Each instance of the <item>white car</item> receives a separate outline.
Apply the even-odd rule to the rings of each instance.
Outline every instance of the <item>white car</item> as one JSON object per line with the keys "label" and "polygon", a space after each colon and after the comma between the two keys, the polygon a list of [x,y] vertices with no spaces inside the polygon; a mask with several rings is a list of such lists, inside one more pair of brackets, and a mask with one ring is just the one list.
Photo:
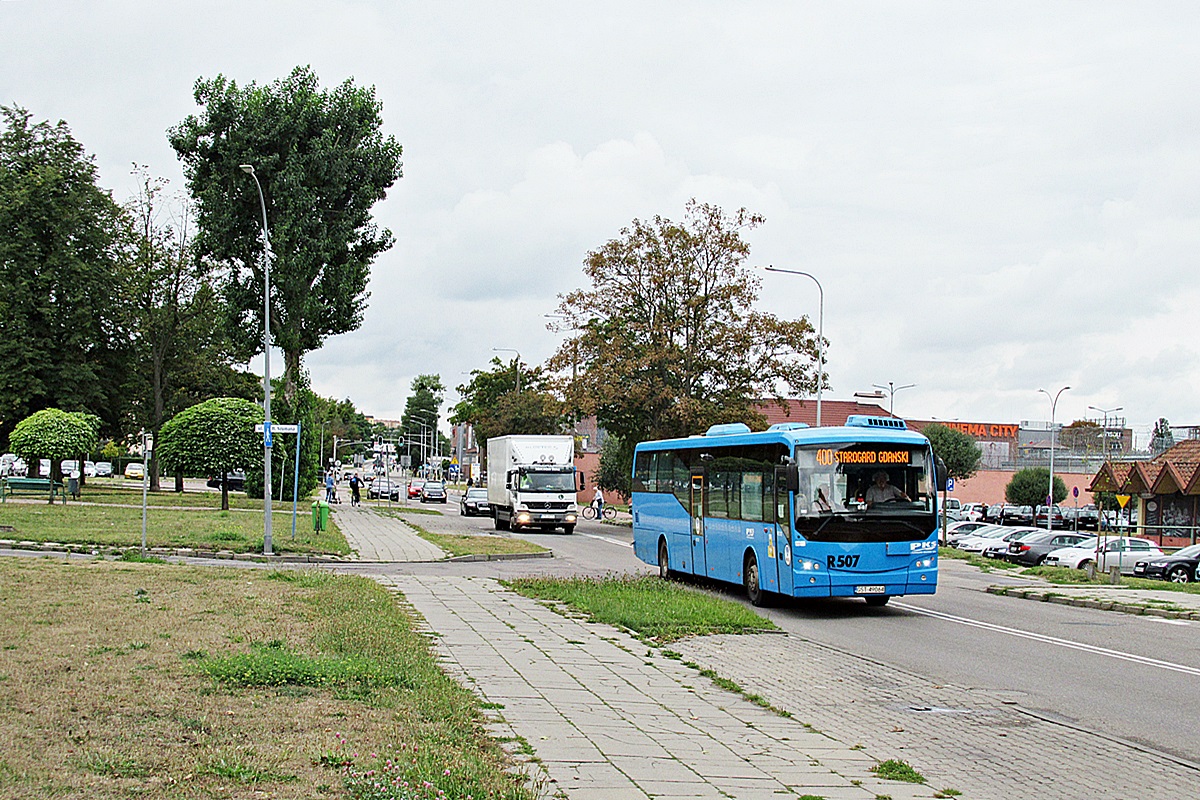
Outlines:
{"label": "white car", "polygon": [[947,543],[953,545],[963,538],[974,535],[994,526],[987,523],[966,521],[951,522],[947,527]]}
{"label": "white car", "polygon": [[1122,574],[1133,574],[1136,564],[1139,560],[1146,561],[1153,557],[1160,557],[1165,554],[1151,540],[1128,537],[1094,537],[1073,547],[1063,548],[1050,552],[1043,563],[1047,566],[1058,566],[1082,569],[1092,563],[1097,563],[1099,569],[1105,570],[1118,565]]}
{"label": "white car", "polygon": [[1000,539],[1009,533],[1013,529],[1000,526],[989,525],[971,535],[959,539],[954,546],[958,549],[968,552],[981,552],[985,544],[991,541]]}
{"label": "white car", "polygon": [[960,512],[961,516],[964,521],[979,521],[983,519],[986,511],[987,505],[983,503],[968,503],[963,505]]}

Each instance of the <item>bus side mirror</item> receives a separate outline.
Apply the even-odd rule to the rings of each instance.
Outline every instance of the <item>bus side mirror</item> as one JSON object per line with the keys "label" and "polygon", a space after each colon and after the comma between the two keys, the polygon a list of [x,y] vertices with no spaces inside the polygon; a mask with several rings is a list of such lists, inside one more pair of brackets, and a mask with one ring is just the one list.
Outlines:
{"label": "bus side mirror", "polygon": [[792,493],[798,492],[800,487],[799,472],[798,465],[794,462],[786,465],[786,474],[787,490]]}
{"label": "bus side mirror", "polygon": [[945,492],[947,487],[948,470],[945,463],[942,458],[936,456],[935,477],[935,486],[937,491]]}

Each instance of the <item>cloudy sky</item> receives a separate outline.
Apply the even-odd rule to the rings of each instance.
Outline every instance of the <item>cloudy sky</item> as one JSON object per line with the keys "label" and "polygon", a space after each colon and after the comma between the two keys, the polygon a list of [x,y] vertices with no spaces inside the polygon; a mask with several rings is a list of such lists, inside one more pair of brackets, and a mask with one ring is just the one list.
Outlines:
{"label": "cloudy sky", "polygon": [[[1116,408],[1141,432],[1162,415],[1175,424],[1200,424],[1200,287],[1195,270],[1200,244],[1200,102],[1200,4],[1192,2],[631,2],[207,2],[0,0],[0,103],[25,106],[36,119],[64,120],[97,160],[103,185],[122,201],[135,190],[130,164],[145,164],[182,188],[182,171],[165,139],[165,130],[195,111],[193,82],[221,73],[242,83],[271,81],[309,63],[328,87],[349,77],[378,89],[387,131],[404,146],[404,177],[375,212],[398,242],[373,268],[370,308],[361,330],[332,339],[307,359],[317,392],[351,399],[368,414],[397,418],[414,375],[433,372],[452,388],[504,347],[537,364],[553,353],[559,338],[544,325],[560,294],[582,285],[582,258],[636,217],[680,218],[688,198],[762,213],[767,223],[749,235],[752,262],[812,272],[824,286],[830,398],[846,399],[877,384],[917,384],[894,395],[897,415],[1002,422],[1049,419],[1050,402],[1036,390],[1071,386],[1058,403],[1058,421],[1098,415],[1087,407]],[[761,307],[781,316],[818,315],[816,285],[798,276],[764,275]]]}

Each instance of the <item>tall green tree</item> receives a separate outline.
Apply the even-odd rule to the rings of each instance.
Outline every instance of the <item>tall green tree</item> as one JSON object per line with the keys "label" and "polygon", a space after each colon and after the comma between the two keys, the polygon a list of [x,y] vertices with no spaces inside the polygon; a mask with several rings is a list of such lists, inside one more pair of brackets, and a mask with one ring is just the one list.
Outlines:
{"label": "tall green tree", "polygon": [[351,78],[332,90],[322,90],[311,67],[296,67],[288,77],[263,86],[252,83],[243,87],[222,75],[196,81],[194,97],[203,110],[170,130],[168,139],[182,161],[189,189],[198,206],[198,252],[221,263],[228,272],[223,288],[229,314],[229,328],[244,360],[262,350],[263,282],[260,199],[253,179],[239,168],[244,164],[253,165],[262,184],[274,259],[271,265],[271,326],[273,343],[284,352],[284,393],[290,397],[295,392],[303,354],[320,347],[325,338],[357,329],[361,324],[371,263],[394,244],[391,232],[374,224],[370,211],[401,175],[401,145],[382,133],[381,105],[372,88],[357,87]]}
{"label": "tall green tree", "polygon": [[[405,408],[401,420],[401,433],[408,445],[407,449],[414,467],[423,464],[423,456],[432,456],[437,448],[438,439],[436,433],[440,414],[439,410],[444,399],[445,388],[438,374],[423,374],[416,376],[411,385],[412,392],[407,399]],[[425,441],[424,448],[414,443]]]}
{"label": "tall green tree", "polygon": [[[544,369],[517,363],[516,359],[506,363],[494,356],[490,362],[491,370],[471,370],[471,381],[456,388],[462,400],[454,407],[450,421],[456,424],[469,423],[473,426],[477,440],[486,448],[486,439],[511,434],[555,434],[562,431],[567,421],[563,404],[550,392]],[[519,369],[520,392],[516,390]]]}
{"label": "tall green tree", "polygon": [[763,223],[763,218],[742,209],[731,215],[716,206],[692,201],[688,203],[682,223],[656,216],[651,222],[636,220],[618,236],[586,255],[584,273],[592,286],[566,294],[559,305],[560,328],[571,333],[549,363],[553,369],[576,373],[565,389],[568,404],[579,413],[593,413],[608,431],[629,442],[693,434],[717,422],[763,423],[754,407],[756,400],[788,393],[813,393],[817,387],[817,338],[807,317],[786,321],[755,309],[761,282],[746,264],[750,249],[742,234]]}
{"label": "tall green tree", "polygon": [[[1050,484],[1048,467],[1031,467],[1016,472],[1005,489],[1005,498],[1008,503],[1037,507],[1044,504]],[[1052,495],[1054,504],[1060,503],[1067,497],[1067,487],[1061,478],[1055,475]]]}
{"label": "tall green tree", "polygon": [[[164,419],[209,396],[205,390],[214,384],[223,384],[234,371],[228,340],[218,322],[220,303],[212,282],[214,269],[212,262],[196,257],[192,242],[189,204],[171,203],[164,195],[168,182],[151,176],[145,166],[134,169],[139,191],[126,205],[132,224],[132,268],[128,289],[129,302],[122,305],[132,337],[135,368],[129,372],[128,392],[132,422],[157,436]],[[150,489],[159,490],[158,455],[150,463]],[[234,395],[255,397],[256,387],[251,384]],[[176,488],[182,490],[181,479]]]}
{"label": "tall green tree", "polygon": [[[254,426],[264,420],[262,406],[239,398],[214,398],[183,410],[163,424],[156,446],[160,461],[166,470],[222,476],[237,469],[247,469],[247,479],[256,469],[261,470],[263,461],[262,435],[255,432]],[[228,511],[228,489],[223,480],[221,508]]]}
{"label": "tall green tree", "polygon": [[[100,420],[97,416],[81,412],[66,412],[56,408],[47,408],[36,412],[18,423],[10,435],[10,445],[14,453],[30,464],[37,464],[37,459],[45,458],[51,461],[51,479],[61,480],[61,459],[76,458],[81,464],[85,454],[90,453],[97,445]],[[49,494],[49,502],[53,505],[53,494]]]}
{"label": "tall green tree", "polygon": [[930,440],[935,456],[941,458],[946,466],[948,476],[957,480],[964,480],[973,476],[976,472],[982,459],[982,451],[973,438],[963,432],[936,423],[925,426],[921,432]]}
{"label": "tall green tree", "polygon": [[1155,455],[1164,452],[1174,446],[1175,443],[1173,434],[1171,430],[1169,421],[1165,418],[1161,418],[1155,423],[1151,443],[1151,450]]}
{"label": "tall green tree", "polygon": [[120,387],[127,368],[126,337],[119,318],[125,274],[123,255],[124,214],[108,193],[98,186],[94,162],[64,123],[33,122],[29,112],[16,106],[3,106],[0,113],[4,127],[0,139],[0,442],[9,434],[16,422],[43,408],[53,407],[98,413],[110,435],[119,429]]}

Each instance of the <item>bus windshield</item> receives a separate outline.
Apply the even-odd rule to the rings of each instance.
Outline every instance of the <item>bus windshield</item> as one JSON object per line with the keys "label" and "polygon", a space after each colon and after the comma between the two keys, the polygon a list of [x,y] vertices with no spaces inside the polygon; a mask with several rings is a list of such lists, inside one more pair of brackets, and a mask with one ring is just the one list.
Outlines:
{"label": "bus windshield", "polygon": [[522,472],[519,477],[518,490],[524,492],[567,492],[571,493],[575,492],[575,475],[573,471],[565,472]]}
{"label": "bus windshield", "polygon": [[796,530],[811,541],[894,541],[924,539],[935,526],[933,477],[927,449],[908,445],[848,443],[844,444],[797,446],[795,454],[799,475],[799,487],[795,497]]}

